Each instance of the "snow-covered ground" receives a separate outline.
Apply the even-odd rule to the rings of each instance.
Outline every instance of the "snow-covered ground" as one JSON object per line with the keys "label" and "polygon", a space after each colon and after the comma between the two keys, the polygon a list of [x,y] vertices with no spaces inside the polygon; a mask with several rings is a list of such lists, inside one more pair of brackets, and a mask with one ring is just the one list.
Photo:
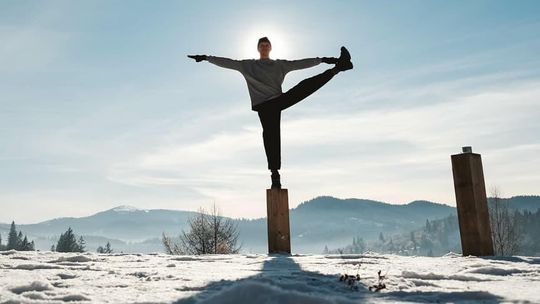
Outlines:
{"label": "snow-covered ground", "polygon": [[[442,257],[408,257],[368,253],[361,255],[302,255],[284,256],[250,255],[174,256],[162,254],[118,254],[35,252],[0,251],[0,303],[54,303],[83,301],[98,303],[288,303],[430,302],[461,302],[478,303],[505,302],[540,303],[540,258],[526,257],[491,258],[463,257],[452,254]],[[339,280],[340,274],[360,275],[360,280],[353,289]],[[383,281],[387,287],[378,292],[370,291],[369,286],[379,283],[377,273],[380,269],[386,277]]]}

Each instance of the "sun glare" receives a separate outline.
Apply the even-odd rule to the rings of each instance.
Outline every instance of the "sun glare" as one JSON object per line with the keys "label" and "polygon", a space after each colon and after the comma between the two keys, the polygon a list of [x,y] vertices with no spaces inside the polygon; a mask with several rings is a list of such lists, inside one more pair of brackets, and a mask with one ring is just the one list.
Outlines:
{"label": "sun glare", "polygon": [[243,59],[259,59],[259,54],[257,50],[257,43],[260,38],[266,36],[271,42],[272,46],[272,50],[270,53],[270,59],[286,59],[290,54],[289,50],[292,48],[291,41],[286,34],[282,31],[274,29],[268,28],[258,28],[258,29],[248,32],[248,34],[244,36],[241,42],[241,46],[242,52],[241,54]]}

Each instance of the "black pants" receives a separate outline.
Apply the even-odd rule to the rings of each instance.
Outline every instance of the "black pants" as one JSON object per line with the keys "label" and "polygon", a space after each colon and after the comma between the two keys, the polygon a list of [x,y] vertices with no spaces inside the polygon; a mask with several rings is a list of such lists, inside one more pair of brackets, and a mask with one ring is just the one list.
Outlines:
{"label": "black pants", "polygon": [[263,128],[263,136],[264,146],[267,158],[268,165],[268,169],[273,170],[277,170],[281,168],[280,122],[281,112],[304,99],[313,93],[329,81],[335,74],[329,69],[322,73],[304,80],[286,92],[275,98],[268,100],[263,103],[256,106],[253,110],[257,111]]}

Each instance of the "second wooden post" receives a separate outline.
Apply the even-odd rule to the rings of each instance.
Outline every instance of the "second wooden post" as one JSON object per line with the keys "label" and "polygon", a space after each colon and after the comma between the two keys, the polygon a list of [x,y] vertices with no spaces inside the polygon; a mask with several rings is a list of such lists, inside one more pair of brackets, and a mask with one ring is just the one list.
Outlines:
{"label": "second wooden post", "polygon": [[451,156],[453,175],[460,232],[463,255],[489,256],[494,254],[485,186],[482,163],[480,154],[472,153],[472,147],[463,147],[463,153]]}
{"label": "second wooden post", "polygon": [[267,199],[267,214],[268,236],[268,251],[270,254],[275,253],[291,253],[289,219],[288,194],[288,189],[267,189],[266,193]]}

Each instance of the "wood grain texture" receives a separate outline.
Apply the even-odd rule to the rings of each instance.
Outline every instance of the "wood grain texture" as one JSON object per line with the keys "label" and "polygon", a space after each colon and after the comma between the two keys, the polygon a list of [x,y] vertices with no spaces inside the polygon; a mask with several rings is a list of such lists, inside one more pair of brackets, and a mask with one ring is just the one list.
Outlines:
{"label": "wood grain texture", "polygon": [[291,253],[290,238],[289,216],[288,197],[288,189],[267,189],[266,196],[267,194],[267,206],[268,240],[268,253]]}
{"label": "wood grain texture", "polygon": [[463,153],[451,156],[455,192],[463,255],[485,256],[489,256],[494,254],[489,217],[489,215],[482,163],[480,154],[470,153]]}

